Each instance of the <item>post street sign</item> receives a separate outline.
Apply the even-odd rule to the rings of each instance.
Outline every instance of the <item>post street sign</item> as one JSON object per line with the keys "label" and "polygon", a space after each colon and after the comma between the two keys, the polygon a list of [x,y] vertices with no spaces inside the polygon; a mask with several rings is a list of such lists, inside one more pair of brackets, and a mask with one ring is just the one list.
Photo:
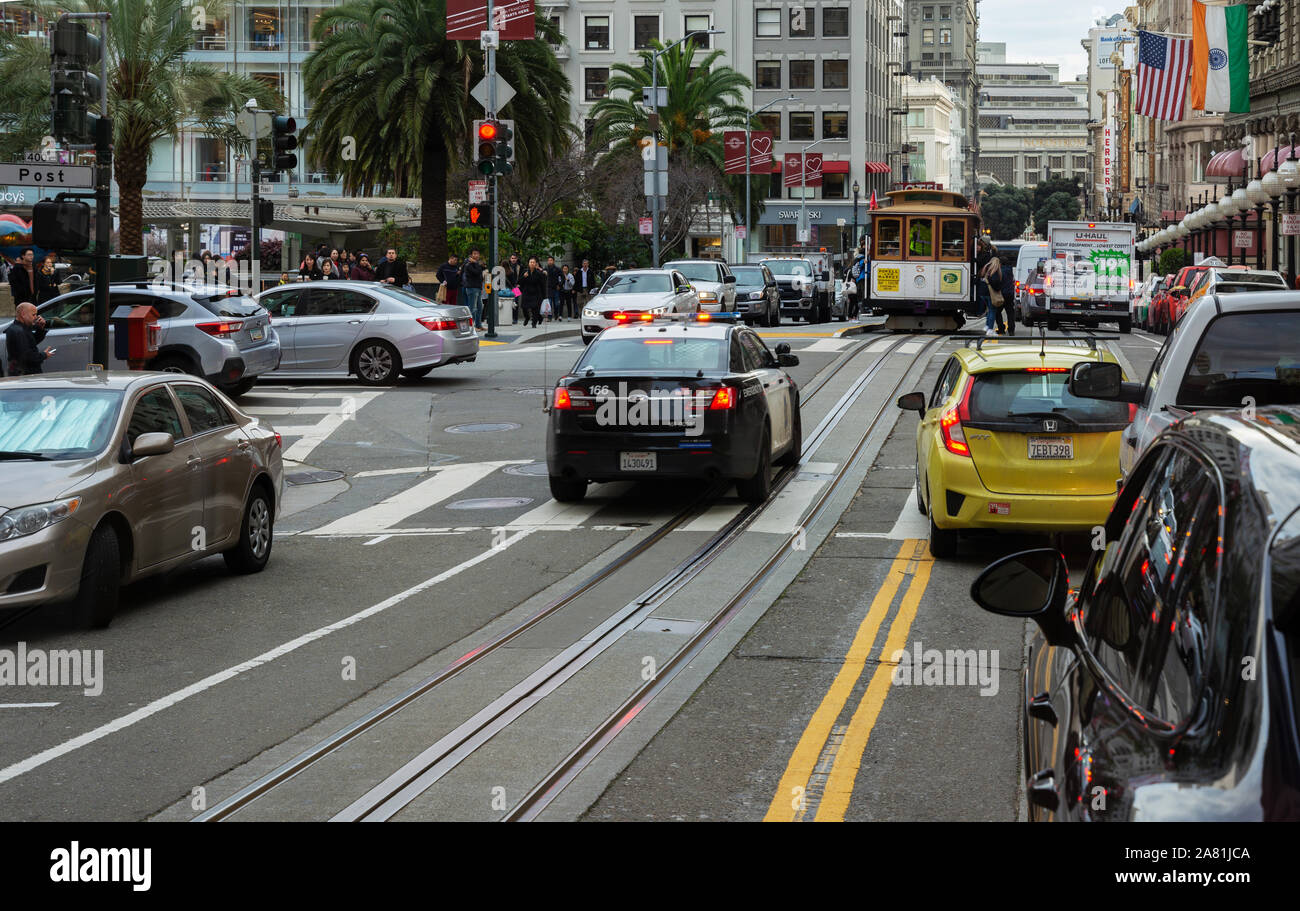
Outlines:
{"label": "post street sign", "polygon": [[9,185],[35,187],[80,188],[92,188],[94,184],[94,168],[90,166],[65,165],[46,163],[25,163],[0,163],[0,185]]}

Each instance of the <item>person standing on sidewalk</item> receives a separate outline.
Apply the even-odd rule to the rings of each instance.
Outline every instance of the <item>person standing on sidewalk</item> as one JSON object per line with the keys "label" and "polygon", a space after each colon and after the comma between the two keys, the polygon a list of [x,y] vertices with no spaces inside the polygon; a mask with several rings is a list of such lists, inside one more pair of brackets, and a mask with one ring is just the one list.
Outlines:
{"label": "person standing on sidewalk", "polygon": [[566,318],[578,316],[575,309],[575,278],[567,263],[561,268],[561,280],[562,286],[560,291],[561,309]]}
{"label": "person standing on sidewalk", "polygon": [[553,256],[548,256],[545,271],[547,281],[546,288],[546,296],[551,304],[551,314],[550,319],[555,320],[559,315],[559,299],[561,284],[561,271],[557,265]]}
{"label": "person standing on sidewalk", "polygon": [[518,252],[513,252],[504,267],[504,275],[505,291],[512,301],[512,326],[518,323],[520,307],[518,295],[519,283],[522,272],[523,265],[520,261]]}
{"label": "person standing on sidewalk", "polygon": [[448,306],[460,304],[461,300],[460,292],[461,282],[461,270],[458,257],[454,252],[449,255],[448,261],[438,268],[436,272],[436,278],[439,284],[439,293],[445,289],[444,301]]}
{"label": "person standing on sidewalk", "polygon": [[484,281],[484,265],[481,260],[481,251],[477,248],[472,248],[469,257],[462,270],[462,299],[471,312],[476,329],[482,330],[486,328],[483,324],[482,301]]}
{"label": "person standing on sidewalk", "polygon": [[535,257],[530,257],[528,267],[519,280],[520,299],[525,325],[531,320],[533,328],[539,327],[541,320],[541,305],[547,290],[547,274],[542,270]]}
{"label": "person standing on sidewalk", "polygon": [[372,282],[376,280],[375,273],[371,265],[367,254],[362,252],[359,259],[355,264],[351,265],[349,276],[351,280]]}
{"label": "person standing on sidewalk", "polygon": [[396,248],[388,248],[385,259],[380,261],[375,271],[376,277],[378,281],[398,287],[405,287],[411,283],[406,263],[398,260]]}
{"label": "person standing on sidewalk", "polygon": [[588,259],[584,259],[581,266],[575,275],[575,282],[576,302],[579,317],[594,291],[594,286],[598,281],[598,277],[592,269]]}

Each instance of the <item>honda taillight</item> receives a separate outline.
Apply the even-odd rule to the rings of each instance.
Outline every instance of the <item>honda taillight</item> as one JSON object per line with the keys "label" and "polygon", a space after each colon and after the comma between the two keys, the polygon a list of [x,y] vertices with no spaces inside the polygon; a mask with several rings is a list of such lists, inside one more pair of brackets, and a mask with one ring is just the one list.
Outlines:
{"label": "honda taillight", "polygon": [[226,337],[238,332],[242,329],[242,321],[225,321],[200,323],[196,325],[196,328],[206,333],[215,337]]}
{"label": "honda taillight", "polygon": [[724,386],[716,390],[709,406],[709,410],[730,410],[734,408],[737,398],[736,391],[733,387]]}
{"label": "honda taillight", "polygon": [[969,445],[965,439],[962,421],[970,420],[969,409],[969,398],[973,383],[973,378],[968,378],[959,402],[940,417],[940,428],[945,447],[950,453],[970,457]]}
{"label": "honda taillight", "polygon": [[419,317],[416,321],[426,328],[432,331],[447,331],[454,330],[458,327],[456,320],[452,319],[429,317]]}

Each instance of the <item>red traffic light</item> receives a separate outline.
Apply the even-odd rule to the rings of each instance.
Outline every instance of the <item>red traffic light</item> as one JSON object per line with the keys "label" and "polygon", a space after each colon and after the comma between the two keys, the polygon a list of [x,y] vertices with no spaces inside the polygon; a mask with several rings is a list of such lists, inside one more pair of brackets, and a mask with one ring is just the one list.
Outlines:
{"label": "red traffic light", "polygon": [[498,127],[495,122],[487,121],[480,124],[478,131],[478,137],[479,141],[490,141],[495,140],[498,132]]}
{"label": "red traffic light", "polygon": [[483,210],[478,206],[471,206],[469,210],[469,216],[471,224],[478,225],[482,219],[484,214]]}

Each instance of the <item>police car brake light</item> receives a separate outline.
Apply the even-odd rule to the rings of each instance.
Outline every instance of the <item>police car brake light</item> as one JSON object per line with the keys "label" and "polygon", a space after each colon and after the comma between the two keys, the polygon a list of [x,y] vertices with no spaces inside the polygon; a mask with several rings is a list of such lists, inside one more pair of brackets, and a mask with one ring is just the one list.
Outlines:
{"label": "police car brake light", "polygon": [[736,391],[733,387],[723,386],[716,390],[709,407],[709,410],[730,410],[734,408],[736,403]]}

